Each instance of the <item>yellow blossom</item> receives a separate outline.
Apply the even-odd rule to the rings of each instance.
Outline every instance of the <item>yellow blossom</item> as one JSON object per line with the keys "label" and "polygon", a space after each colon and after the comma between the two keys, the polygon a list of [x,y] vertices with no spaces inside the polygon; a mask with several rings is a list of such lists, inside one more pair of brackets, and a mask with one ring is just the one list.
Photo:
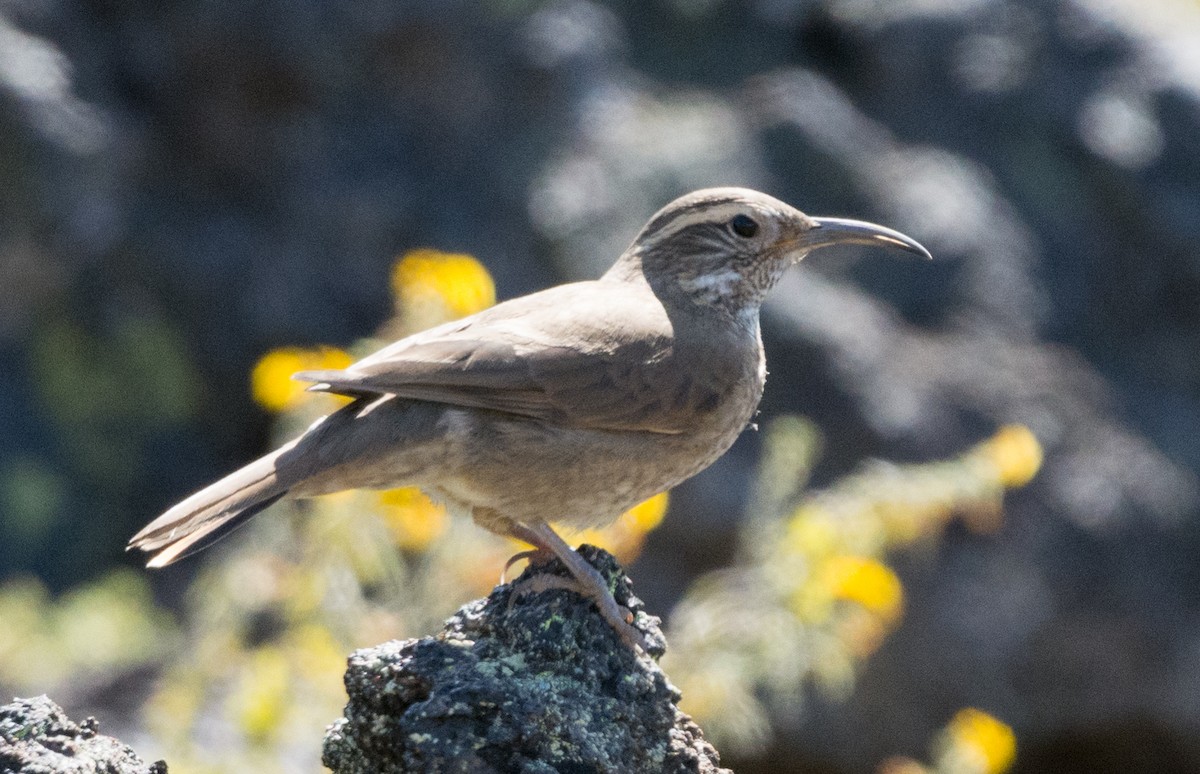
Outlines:
{"label": "yellow blossom", "polygon": [[471,255],[447,253],[427,248],[421,248],[406,253],[394,266],[391,279],[393,294],[402,313],[420,323],[431,324],[441,320],[454,319],[475,313],[495,303],[495,290],[493,280],[484,266]]}
{"label": "yellow blossom", "polygon": [[668,493],[663,492],[640,503],[624,513],[612,524],[602,529],[590,529],[571,532],[572,539],[580,543],[588,543],[604,548],[616,556],[619,561],[626,563],[635,559],[639,555],[647,535],[660,524],[666,513],[668,506]]}
{"label": "yellow blossom", "polygon": [[245,732],[251,737],[264,738],[277,728],[288,707],[288,686],[290,682],[290,665],[287,656],[276,647],[267,646],[254,651],[240,676],[237,688],[230,699],[236,709],[236,716]]}
{"label": "yellow blossom", "polygon": [[1034,477],[1040,468],[1043,460],[1043,450],[1035,435],[1024,425],[1007,425],[1000,428],[996,434],[978,448],[979,454],[997,468],[1000,483],[1007,488],[1014,488],[1024,486]]}
{"label": "yellow blossom", "polygon": [[828,561],[822,568],[823,584],[829,588],[834,598],[855,602],[881,618],[886,622],[892,622],[898,618],[903,606],[903,588],[899,579],[891,569],[881,562],[874,559],[851,556],[839,556]]}
{"label": "yellow blossom", "polygon": [[943,754],[939,758],[944,762],[961,762],[963,768],[967,767],[978,774],[1001,774],[1010,768],[1016,757],[1016,738],[1012,728],[998,719],[978,709],[966,708],[957,713],[945,730]]}
{"label": "yellow blossom", "polygon": [[448,517],[444,508],[432,501],[416,487],[405,487],[381,492],[377,495],[381,513],[392,533],[396,545],[403,550],[419,552],[424,550],[445,531]]}
{"label": "yellow blossom", "polygon": [[652,531],[661,523],[667,511],[669,501],[667,492],[663,492],[638,504],[621,516],[620,521],[628,525],[630,530],[638,532],[644,535]]}
{"label": "yellow blossom", "polygon": [[293,380],[292,375],[301,370],[344,369],[352,363],[352,357],[340,349],[324,346],[313,348],[285,347],[272,350],[258,360],[251,373],[251,389],[254,400],[269,411],[278,412],[293,409],[314,394],[306,392],[307,384]]}

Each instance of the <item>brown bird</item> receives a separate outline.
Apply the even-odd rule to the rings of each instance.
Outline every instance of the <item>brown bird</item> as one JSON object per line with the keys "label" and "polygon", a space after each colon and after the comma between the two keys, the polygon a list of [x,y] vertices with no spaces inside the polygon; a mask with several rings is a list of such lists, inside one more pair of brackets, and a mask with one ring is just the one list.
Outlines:
{"label": "brown bird", "polygon": [[159,568],[205,547],[283,497],[311,497],[353,488],[389,488],[414,484],[495,533],[516,537],[561,558],[608,622],[629,642],[645,646],[626,609],[617,604],[601,577],[549,526],[552,521],[580,528],[609,524],[628,508],[697,474],[723,454],[751,420],[762,394],[767,369],[758,325],[761,302],[786,269],[815,249],[849,242],[894,247],[929,257],[923,246],[896,231],[861,221],[811,217],[770,196],[747,189],[719,188],[697,191],[677,199],[655,214],[611,269],[598,280],[562,285],[502,303],[479,313],[403,339],[342,370],[300,372],[294,378],[315,383],[310,389],[354,397],[351,403],[318,421],[298,438],[198,492],[161,515],[133,537],[128,546],[154,553],[147,566]]}

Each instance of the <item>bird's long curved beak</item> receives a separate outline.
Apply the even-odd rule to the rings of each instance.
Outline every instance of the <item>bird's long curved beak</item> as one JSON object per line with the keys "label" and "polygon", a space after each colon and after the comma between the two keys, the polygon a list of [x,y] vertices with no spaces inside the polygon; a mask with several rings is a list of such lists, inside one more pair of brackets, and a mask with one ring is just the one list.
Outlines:
{"label": "bird's long curved beak", "polygon": [[838,244],[858,244],[893,247],[917,254],[927,259],[933,259],[928,250],[915,240],[897,231],[872,223],[849,219],[820,217],[822,218],[810,218],[814,223],[800,239],[797,246],[801,249],[807,251]]}

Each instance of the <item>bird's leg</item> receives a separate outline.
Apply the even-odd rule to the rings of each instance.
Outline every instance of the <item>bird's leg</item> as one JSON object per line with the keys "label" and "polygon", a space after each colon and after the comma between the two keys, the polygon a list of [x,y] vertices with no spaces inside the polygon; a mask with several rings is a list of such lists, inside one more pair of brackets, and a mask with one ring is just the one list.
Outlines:
{"label": "bird's leg", "polygon": [[513,535],[538,547],[538,551],[549,551],[560,559],[574,578],[574,582],[557,576],[540,576],[530,581],[536,591],[558,588],[572,590],[593,601],[602,616],[630,647],[649,652],[648,644],[641,633],[632,625],[633,615],[631,611],[617,603],[603,576],[568,544],[546,523],[532,525],[514,525],[520,530],[514,530]]}

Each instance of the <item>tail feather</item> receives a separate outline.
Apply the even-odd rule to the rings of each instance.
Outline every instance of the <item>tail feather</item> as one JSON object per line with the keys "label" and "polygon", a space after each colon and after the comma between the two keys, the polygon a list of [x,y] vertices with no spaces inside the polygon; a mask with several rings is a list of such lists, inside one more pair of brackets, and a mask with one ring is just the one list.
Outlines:
{"label": "tail feather", "polygon": [[280,480],[276,470],[276,459],[284,452],[292,448],[290,444],[246,466],[200,491],[170,509],[145,527],[131,538],[127,548],[157,553],[148,562],[148,567],[162,567],[214,543],[287,494],[288,486]]}
{"label": "tail feather", "polygon": [[351,488],[377,486],[381,478],[381,465],[386,468],[386,479],[401,483],[408,474],[401,460],[409,460],[412,471],[423,469],[427,458],[426,444],[439,440],[445,434],[440,425],[444,411],[434,403],[400,402],[377,396],[357,400],[313,424],[302,436],[185,499],[148,524],[131,539],[127,548],[153,553],[147,566],[161,568],[220,539],[278,500],[290,494],[305,497]]}
{"label": "tail feather", "polygon": [[281,491],[242,510],[233,512],[221,518],[210,521],[191,533],[168,544],[147,562],[147,567],[160,568],[205,549],[227,536],[260,512],[276,502],[285,495],[287,491]]}

